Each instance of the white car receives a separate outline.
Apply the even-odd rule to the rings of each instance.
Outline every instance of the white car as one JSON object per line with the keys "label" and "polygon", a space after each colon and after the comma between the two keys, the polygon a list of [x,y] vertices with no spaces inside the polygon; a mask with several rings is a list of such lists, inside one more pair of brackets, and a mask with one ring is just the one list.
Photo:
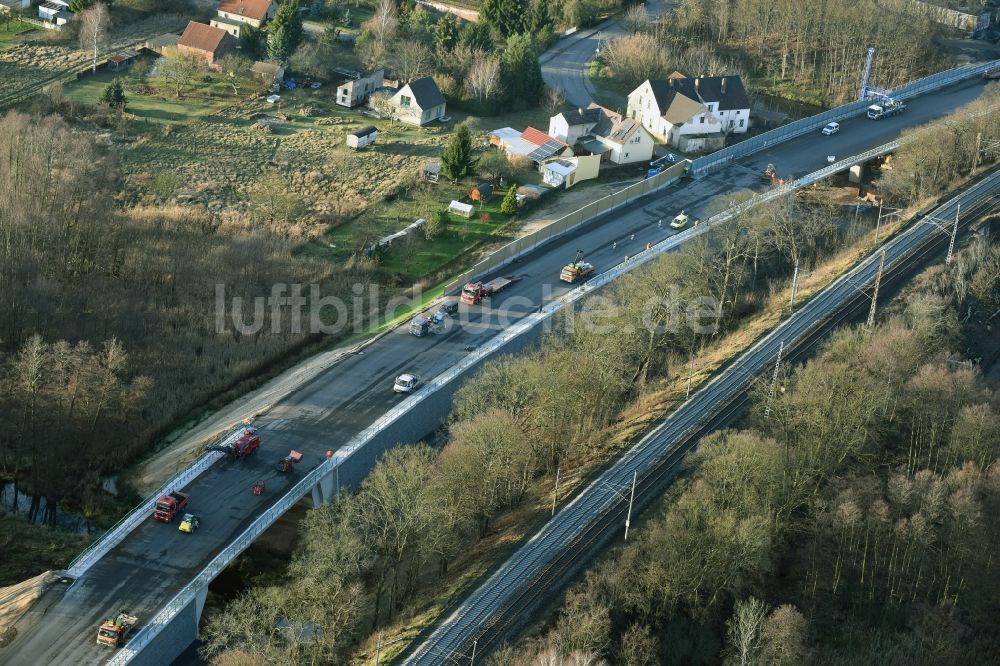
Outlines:
{"label": "white car", "polygon": [[674,217],[669,226],[673,229],[682,229],[688,224],[689,220],[689,216],[682,211],[681,213]]}
{"label": "white car", "polygon": [[415,391],[420,379],[415,375],[407,373],[405,373],[398,376],[395,381],[393,389],[395,393],[410,393]]}
{"label": "white car", "polygon": [[826,125],[822,130],[822,134],[828,136],[832,135],[839,132],[840,128],[839,123],[831,122]]}

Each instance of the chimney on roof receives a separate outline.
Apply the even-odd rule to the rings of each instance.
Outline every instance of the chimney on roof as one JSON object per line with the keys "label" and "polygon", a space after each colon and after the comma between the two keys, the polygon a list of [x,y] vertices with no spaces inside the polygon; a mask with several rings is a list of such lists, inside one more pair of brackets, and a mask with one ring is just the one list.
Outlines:
{"label": "chimney on roof", "polygon": [[721,86],[721,90],[722,94],[726,94],[727,77],[722,77]]}
{"label": "chimney on roof", "polygon": [[676,79],[670,78],[668,81],[671,88],[674,86],[674,80]]}
{"label": "chimney on roof", "polygon": [[700,78],[702,77],[699,77],[695,79],[695,85],[696,91],[699,91],[700,89]]}

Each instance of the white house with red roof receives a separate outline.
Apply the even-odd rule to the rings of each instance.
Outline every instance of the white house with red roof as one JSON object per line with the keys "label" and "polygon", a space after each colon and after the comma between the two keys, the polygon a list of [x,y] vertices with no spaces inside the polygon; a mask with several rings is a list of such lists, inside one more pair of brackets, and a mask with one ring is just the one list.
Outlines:
{"label": "white house with red roof", "polygon": [[217,15],[210,20],[210,25],[224,30],[231,35],[238,38],[244,25],[260,28],[277,13],[277,0],[221,0],[217,10]]}

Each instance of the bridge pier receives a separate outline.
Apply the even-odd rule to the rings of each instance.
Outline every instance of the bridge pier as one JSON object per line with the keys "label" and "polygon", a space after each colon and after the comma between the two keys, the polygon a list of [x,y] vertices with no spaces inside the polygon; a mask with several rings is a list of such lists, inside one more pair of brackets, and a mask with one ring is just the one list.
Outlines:
{"label": "bridge pier", "polygon": [[[198,637],[198,630],[208,591],[207,586],[200,589],[186,606],[146,645],[129,662],[130,666],[164,666],[170,664],[188,648]],[[143,619],[148,620],[153,618],[140,618],[140,630]]]}
{"label": "bridge pier", "polygon": [[339,497],[340,486],[339,481],[339,465],[321,479],[311,490],[312,501],[314,507],[333,502]]}

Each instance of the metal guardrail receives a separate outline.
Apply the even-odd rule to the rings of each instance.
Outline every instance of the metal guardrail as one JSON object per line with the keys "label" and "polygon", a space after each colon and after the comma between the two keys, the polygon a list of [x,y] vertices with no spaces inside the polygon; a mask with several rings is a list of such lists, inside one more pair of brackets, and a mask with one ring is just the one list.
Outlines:
{"label": "metal guardrail", "polygon": [[[718,169],[737,159],[820,128],[830,122],[839,121],[860,113],[872,104],[872,100],[861,100],[837,107],[816,115],[796,121],[692,161],[692,175],[701,175]],[[1000,64],[1000,60],[987,63],[956,68],[928,76],[901,87],[891,93],[893,97],[904,100],[912,98],[933,89],[952,84],[981,74]]]}
{"label": "metal guardrail", "polygon": [[857,156],[840,161],[802,179],[753,197],[691,228],[669,237],[569,291],[543,308],[541,312],[528,315],[489,341],[443,373],[432,379],[400,405],[390,410],[338,450],[329,460],[325,460],[262,514],[238,537],[224,549],[147,624],[108,663],[117,666],[128,664],[147,645],[181,612],[195,599],[198,592],[206,586],[276,520],[312,490],[324,478],[402,415],[416,408],[430,395],[461,376],[471,368],[513,340],[599,288],[691,239],[706,233],[711,227],[756,205],[783,195],[818,179],[820,173],[832,173],[867,158],[868,153],[878,154],[890,143]]}
{"label": "metal guardrail", "polygon": [[[72,561],[64,571],[67,576],[77,578],[83,574],[98,560],[119,543],[139,524],[148,519],[157,499],[170,492],[181,489],[209,468],[218,460],[227,454],[220,452],[207,452],[193,464],[148,496]],[[223,444],[229,443],[243,431],[244,426],[240,426],[231,432],[222,440]]]}

